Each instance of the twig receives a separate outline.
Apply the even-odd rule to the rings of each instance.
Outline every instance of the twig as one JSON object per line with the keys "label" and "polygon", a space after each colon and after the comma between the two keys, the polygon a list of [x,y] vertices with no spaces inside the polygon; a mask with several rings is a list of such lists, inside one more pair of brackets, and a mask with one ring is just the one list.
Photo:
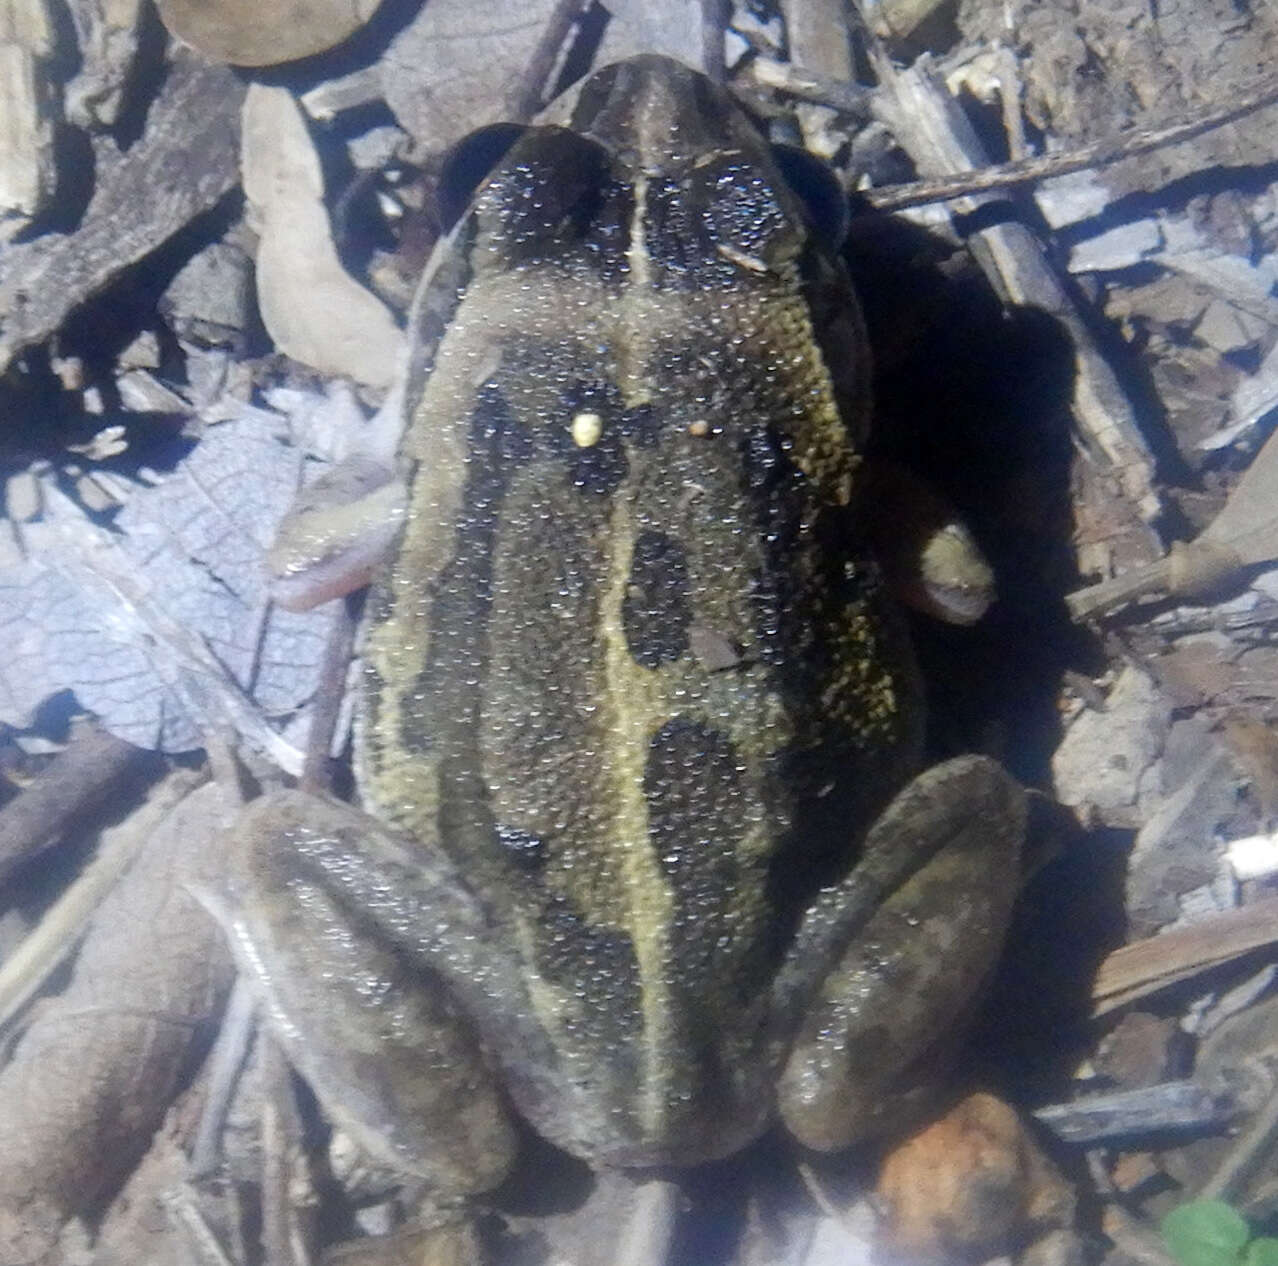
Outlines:
{"label": "twig", "polygon": [[1229,104],[1204,107],[1178,115],[1160,125],[1138,129],[1119,137],[1109,137],[1063,152],[985,167],[978,171],[965,172],[908,183],[861,191],[861,196],[878,210],[892,211],[996,189],[1036,182],[1082,170],[1111,165],[1124,159],[1188,140],[1278,102],[1278,79],[1266,79]]}
{"label": "twig", "polygon": [[212,1229],[192,1198],[190,1190],[183,1186],[160,1193],[159,1201],[171,1224],[180,1229],[184,1234],[186,1243],[197,1266],[234,1266],[231,1259],[223,1249]]}
{"label": "twig", "polygon": [[45,914],[31,934],[13,951],[0,969],[0,1027],[8,1024],[19,1009],[41,988],[54,968],[76,948],[86,927],[107,892],[111,890],[162,821],[204,780],[204,773],[177,769],[155,789],[147,803],[120,825],[106,832],[94,860]]}
{"label": "twig", "polygon": [[1232,1200],[1238,1196],[1258,1164],[1271,1160],[1274,1143],[1278,1138],[1278,1091],[1275,1091],[1233,1144],[1200,1193],[1202,1197]]}
{"label": "twig", "polygon": [[241,974],[236,979],[209,1063],[207,1095],[191,1151],[190,1165],[192,1177],[197,1179],[216,1172],[220,1159],[221,1136],[234,1090],[253,1036],[255,1005],[253,991]]}
{"label": "twig", "polygon": [[1278,555],[1278,434],[1270,436],[1230,494],[1219,514],[1192,543],[1174,543],[1167,557],[1068,595],[1067,602],[1075,619],[1108,613],[1158,591],[1193,601],[1236,579],[1244,570],[1270,564]]}
{"label": "twig", "polygon": [[163,608],[140,580],[135,560],[127,556],[111,535],[90,522],[65,495],[54,489],[49,491],[50,503],[62,511],[50,526],[57,531],[58,551],[52,562],[76,584],[100,596],[104,608],[114,612],[120,629],[127,629],[144,644],[155,668],[206,733],[219,733],[230,727],[290,774],[301,773],[302,755],[270,726],[255,703],[227,677],[225,669],[201,640]]}
{"label": "twig", "polygon": [[729,16],[726,0],[701,0],[701,23],[702,69],[706,75],[717,83],[723,83],[726,77],[724,38]]}
{"label": "twig", "polygon": [[569,33],[585,8],[585,0],[560,0],[547,22],[510,102],[515,122],[528,122],[543,107],[548,89],[553,86],[548,82]]}
{"label": "twig", "polygon": [[[1094,457],[1112,469],[1126,495],[1148,523],[1161,514],[1161,501],[1154,489],[1153,458],[1116,374],[1100,352],[1090,330],[1029,227],[1011,220],[970,233],[967,244],[1006,303],[1045,310],[1068,331],[1075,353],[1075,375],[1072,408],[1079,429],[1089,440]],[[883,108],[893,111],[892,129],[920,168],[938,170],[985,167],[986,154],[970,123],[944,85],[937,80],[925,57],[906,70],[896,69],[885,55],[878,55],[875,62],[887,93]],[[991,196],[978,194],[962,211],[974,210]]]}
{"label": "twig", "polygon": [[[750,74],[756,83],[764,87],[774,88],[802,101],[829,107],[858,120],[868,121],[872,116],[873,89],[838,79],[805,66],[799,67],[761,59],[750,64]],[[911,186],[891,186],[886,188],[906,188]]]}
{"label": "twig", "polygon": [[1106,1206],[1102,1216],[1102,1230],[1112,1240],[1123,1255],[1142,1266],[1179,1266],[1166,1249],[1161,1238],[1153,1227],[1135,1218],[1119,1204],[1112,1203]]}
{"label": "twig", "polygon": [[262,1152],[263,1174],[262,1203],[263,1243],[266,1261],[273,1266],[309,1266],[310,1255],[297,1215],[295,1173],[295,1158],[300,1155],[301,1132],[288,1062],[273,1037],[263,1033],[261,1048],[264,1065],[264,1093],[262,1127]]}
{"label": "twig", "polygon": [[643,1182],[635,1187],[633,1203],[613,1259],[617,1266],[640,1266],[667,1261],[673,1239],[680,1188],[673,1183],[654,1179]]}
{"label": "twig", "polygon": [[339,604],[325,644],[319,679],[312,703],[312,713],[301,780],[301,787],[314,791],[331,791],[330,754],[346,686],[347,673],[353,651],[358,624],[354,603],[359,600],[352,594]]}

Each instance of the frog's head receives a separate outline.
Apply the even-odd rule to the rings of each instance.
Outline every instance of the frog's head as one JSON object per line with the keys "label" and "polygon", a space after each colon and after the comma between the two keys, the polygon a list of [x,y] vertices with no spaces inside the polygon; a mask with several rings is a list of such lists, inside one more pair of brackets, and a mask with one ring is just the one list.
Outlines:
{"label": "frog's head", "polygon": [[649,176],[668,176],[695,164],[706,155],[759,145],[760,137],[734,100],[709,78],[674,60],[660,55],[643,55],[605,67],[584,83],[573,116],[573,130],[597,139],[624,164]]}

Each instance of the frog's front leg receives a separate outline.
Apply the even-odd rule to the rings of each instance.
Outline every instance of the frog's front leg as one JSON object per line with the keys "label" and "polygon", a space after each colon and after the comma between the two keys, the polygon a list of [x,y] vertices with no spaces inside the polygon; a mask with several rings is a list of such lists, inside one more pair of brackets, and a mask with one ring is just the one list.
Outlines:
{"label": "frog's front leg", "polygon": [[376,1161],[426,1179],[438,1194],[452,1196],[490,1189],[502,1179],[513,1158],[516,1137],[471,1025],[428,962],[452,953],[460,968],[503,988],[504,966],[486,961],[484,944],[492,939],[483,912],[450,867],[345,805],[298,792],[280,792],[249,805],[237,835],[225,920],[239,965],[255,985],[272,1028],[335,1122]]}
{"label": "frog's front leg", "polygon": [[359,453],[347,456],[300,493],[277,529],[276,538],[267,556],[267,565],[274,577],[273,598],[287,610],[307,610],[327,600],[348,594],[368,583],[375,569],[389,554],[407,513],[407,490],[388,463]]}
{"label": "frog's front leg", "polygon": [[[868,833],[860,863],[839,887],[823,893],[807,914],[779,980],[778,1009],[803,1012],[777,1087],[780,1110],[787,1127],[803,1144],[822,1151],[841,1149],[865,1137],[895,1129],[926,1110],[927,1097],[999,955],[1019,887],[1019,856],[1026,815],[1023,791],[1000,765],[988,758],[970,756],[948,761],[921,774],[895,798]],[[879,885],[891,885],[891,895],[877,901]],[[902,884],[886,877],[912,871]]]}

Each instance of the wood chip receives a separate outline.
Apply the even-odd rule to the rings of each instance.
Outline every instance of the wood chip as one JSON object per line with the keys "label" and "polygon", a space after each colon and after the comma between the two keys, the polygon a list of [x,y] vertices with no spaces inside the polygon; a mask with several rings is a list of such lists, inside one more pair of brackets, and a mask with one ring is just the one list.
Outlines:
{"label": "wood chip", "polygon": [[1174,929],[1117,949],[1103,959],[1092,985],[1093,1015],[1101,1015],[1261,947],[1278,942],[1278,898],[1268,898],[1237,909],[1207,916],[1184,928]]}

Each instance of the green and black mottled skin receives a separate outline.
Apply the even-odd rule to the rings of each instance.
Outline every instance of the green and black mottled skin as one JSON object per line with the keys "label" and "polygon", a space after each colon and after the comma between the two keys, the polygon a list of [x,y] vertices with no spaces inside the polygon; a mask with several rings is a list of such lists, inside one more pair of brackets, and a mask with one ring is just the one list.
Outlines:
{"label": "green and black mottled skin", "polygon": [[[904,649],[869,568],[836,552],[858,464],[810,318],[805,279],[829,268],[757,130],[709,80],[665,61],[643,60],[605,70],[582,95],[572,130],[532,130],[490,176],[461,232],[470,239],[464,295],[424,376],[409,439],[412,515],[394,569],[374,595],[362,786],[383,819],[418,838],[436,834],[533,957],[551,1046],[579,1045],[578,1029],[612,1054],[605,1074],[632,1091],[653,1081],[663,1114],[683,1100],[719,1117],[760,1101],[760,1086],[719,1086],[736,1044],[761,1040],[761,985],[775,965],[775,914],[768,897],[778,863],[800,865],[792,838],[829,781],[835,822],[863,821],[916,759],[916,695]],[[579,448],[571,424],[584,411],[603,419],[598,442]],[[697,656],[698,636],[728,647],[729,666]],[[837,354],[856,360],[864,343],[854,338]]]}
{"label": "green and black mottled skin", "polygon": [[[367,808],[400,839],[357,843],[346,820],[320,833],[289,827],[304,878],[288,879],[300,905],[339,902],[441,983],[519,1109],[542,1133],[579,1155],[610,1165],[691,1164],[735,1151],[773,1117],[781,1071],[810,1107],[786,1112],[791,1127],[817,1146],[838,1146],[859,1131],[834,1121],[821,1068],[841,1061],[809,1034],[805,1066],[793,1050],[809,1010],[833,1033],[861,987],[831,975],[893,882],[877,872],[862,884],[854,867],[868,829],[920,761],[920,698],[906,638],[870,561],[848,542],[866,394],[865,342],[849,288],[753,124],[720,88],[675,62],[647,56],[604,69],[583,90],[571,129],[529,129],[484,182],[417,308],[404,459],[410,510],[402,542],[371,596],[358,772]],[[1016,794],[989,762],[970,760],[909,801],[933,850],[963,832],[943,822],[957,786],[982,817],[1018,812]],[[984,936],[983,965],[996,953],[1010,897],[968,912]],[[897,826],[869,857],[898,866]],[[390,991],[388,966],[363,977],[364,995]],[[902,1060],[885,1047],[868,1096]],[[862,967],[883,977],[888,951],[869,948]]]}

